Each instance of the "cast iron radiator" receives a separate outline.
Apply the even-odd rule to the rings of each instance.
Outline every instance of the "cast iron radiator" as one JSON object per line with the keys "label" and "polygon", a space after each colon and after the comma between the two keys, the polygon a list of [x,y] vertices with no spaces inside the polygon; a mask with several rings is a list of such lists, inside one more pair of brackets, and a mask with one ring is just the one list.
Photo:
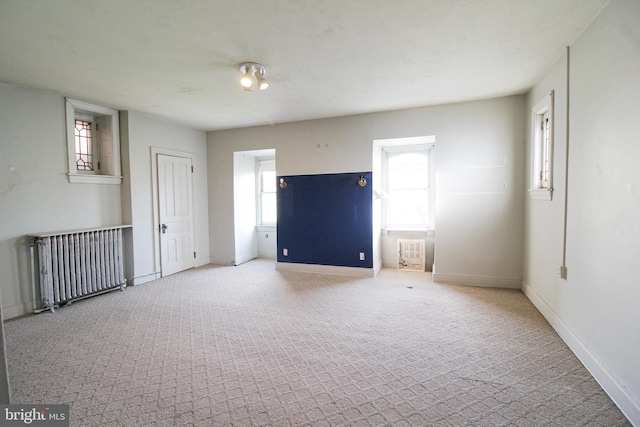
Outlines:
{"label": "cast iron radiator", "polygon": [[[56,307],[80,299],[117,289],[125,290],[126,284],[123,267],[122,228],[130,226],[114,226],[114,227],[56,233],[47,233],[27,236],[30,242],[34,295],[34,311],[39,312],[49,309],[52,313]],[[34,283],[37,279],[39,286]]]}

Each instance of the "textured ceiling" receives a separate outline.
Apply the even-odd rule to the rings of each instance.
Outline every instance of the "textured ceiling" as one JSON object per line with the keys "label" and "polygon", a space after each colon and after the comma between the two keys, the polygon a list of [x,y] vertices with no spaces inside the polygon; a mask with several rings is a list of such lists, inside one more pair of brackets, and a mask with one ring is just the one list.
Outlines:
{"label": "textured ceiling", "polygon": [[[65,0],[0,0],[0,81],[53,91],[73,98],[125,110],[135,110],[205,130],[223,129],[432,105],[524,93],[545,73],[609,0],[191,0]],[[239,85],[239,63],[249,61],[264,63],[271,88],[262,92],[244,92]]]}

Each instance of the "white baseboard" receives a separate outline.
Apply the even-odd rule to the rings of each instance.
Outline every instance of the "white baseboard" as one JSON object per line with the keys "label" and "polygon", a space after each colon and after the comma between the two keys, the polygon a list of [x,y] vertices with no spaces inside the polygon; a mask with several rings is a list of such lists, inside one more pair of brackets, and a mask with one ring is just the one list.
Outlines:
{"label": "white baseboard", "polygon": [[2,312],[3,320],[7,320],[22,316],[33,312],[33,308],[31,303],[22,303],[6,307],[2,307]]}
{"label": "white baseboard", "polygon": [[487,287],[517,289],[521,289],[521,279],[514,279],[495,277],[469,276],[465,275],[458,275],[442,274],[433,272],[432,281],[439,283],[457,284],[464,285]]}
{"label": "white baseboard", "polygon": [[161,273],[157,272],[158,273],[151,273],[146,275],[140,276],[134,278],[130,281],[127,283],[133,286],[139,285],[145,283],[161,278]]}
{"label": "white baseboard", "polygon": [[232,259],[229,261],[228,259],[214,258],[210,257],[210,264],[224,266],[235,266],[236,264],[234,260]]}
{"label": "white baseboard", "polygon": [[258,258],[267,259],[277,259],[277,252],[273,251],[265,252],[260,252],[259,250],[258,254]]}
{"label": "white baseboard", "polygon": [[276,262],[276,270],[283,271],[292,271],[325,274],[342,275],[360,277],[375,277],[375,272],[373,268],[348,267],[340,266],[334,266],[311,264]]}
{"label": "white baseboard", "polygon": [[382,259],[380,259],[374,262],[374,264],[373,269],[374,267],[374,277],[377,276],[380,271],[383,267],[383,264]]}
{"label": "white baseboard", "polygon": [[207,257],[200,257],[196,258],[195,263],[195,267],[198,267],[210,264],[210,259],[207,255]]}
{"label": "white baseboard", "polygon": [[384,258],[382,261],[382,263],[383,267],[392,268],[397,268],[398,264],[398,262],[397,258]]}
{"label": "white baseboard", "polygon": [[237,266],[257,258],[257,252],[255,253],[243,254],[237,257],[235,261],[235,265]]}
{"label": "white baseboard", "polygon": [[634,426],[640,426],[640,402],[636,401],[627,393],[625,388],[589,350],[571,329],[561,318],[528,283],[522,280],[522,290],[528,298],[544,317],[605,391],[622,412]]}

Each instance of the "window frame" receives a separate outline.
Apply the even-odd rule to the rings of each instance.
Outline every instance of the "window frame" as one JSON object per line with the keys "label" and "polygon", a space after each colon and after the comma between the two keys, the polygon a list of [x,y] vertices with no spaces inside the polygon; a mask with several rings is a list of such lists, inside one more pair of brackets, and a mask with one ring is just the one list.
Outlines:
{"label": "window frame", "polygon": [[[435,151],[435,143],[423,143],[417,144],[385,146],[382,147],[381,180],[383,194],[382,201],[382,229],[387,230],[410,231],[427,231],[435,229]],[[428,200],[428,207],[427,220],[426,224],[395,224],[389,222],[389,194],[394,190],[389,188],[389,158],[399,155],[413,153],[426,155],[428,164],[428,180],[426,189]]]}
{"label": "window frame", "polygon": [[[263,193],[275,194],[277,198],[277,186],[273,192],[262,192],[263,164],[272,163],[272,170],[275,174],[276,170],[275,156],[269,156],[267,157],[256,157],[256,222],[258,226],[277,226],[277,211],[276,214],[276,221],[272,222],[264,222],[263,218],[262,197]],[[271,168],[265,168],[265,171],[271,171]]]}
{"label": "window frame", "polygon": [[[120,155],[119,112],[112,109],[72,99],[66,97],[67,152],[68,156],[68,178],[70,183],[109,184],[118,185],[122,182]],[[82,119],[92,117],[92,130],[94,130],[94,171],[79,171],[76,164],[75,138],[75,118]],[[96,127],[97,120],[103,122],[103,128],[98,131]],[[100,162],[100,169],[96,166]]]}
{"label": "window frame", "polygon": [[[532,199],[545,200],[552,200],[553,188],[553,163],[554,141],[554,92],[552,91],[532,107],[531,120],[531,163],[530,161],[531,172],[529,194]],[[547,124],[545,128],[545,121]]]}

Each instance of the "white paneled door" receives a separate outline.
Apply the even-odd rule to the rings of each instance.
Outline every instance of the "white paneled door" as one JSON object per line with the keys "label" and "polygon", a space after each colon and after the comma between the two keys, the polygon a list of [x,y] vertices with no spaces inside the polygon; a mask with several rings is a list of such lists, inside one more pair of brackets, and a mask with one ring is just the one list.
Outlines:
{"label": "white paneled door", "polygon": [[193,236],[193,188],[191,159],[187,158],[158,154],[157,158],[160,237],[161,263],[161,271],[163,277],[195,266]]}

